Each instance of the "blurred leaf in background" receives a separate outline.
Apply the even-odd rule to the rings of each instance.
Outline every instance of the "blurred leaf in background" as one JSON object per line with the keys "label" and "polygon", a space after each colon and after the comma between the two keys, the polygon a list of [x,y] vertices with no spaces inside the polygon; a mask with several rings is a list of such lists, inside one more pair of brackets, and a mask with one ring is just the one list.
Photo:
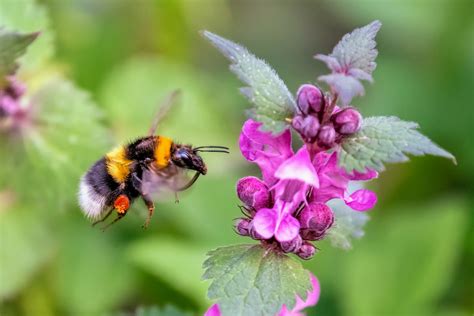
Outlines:
{"label": "blurred leaf in background", "polygon": [[[385,26],[378,36],[379,62],[374,75],[375,83],[366,88],[367,98],[354,100],[364,115],[396,115],[402,119],[419,122],[424,133],[459,158],[457,167],[436,158],[415,158],[411,163],[391,167],[375,182],[380,204],[371,213],[364,239],[352,241],[351,252],[335,249],[323,242],[315,259],[305,265],[319,277],[322,289],[320,303],[308,314],[327,315],[453,315],[468,315],[474,311],[472,269],[474,265],[473,228],[474,148],[471,135],[472,108],[474,10],[472,1],[416,1],[384,2],[343,0],[327,1],[230,1],[218,0],[143,1],[43,0],[39,6],[32,1],[0,0],[0,24],[24,32],[42,32],[21,61],[20,78],[28,84],[28,100],[38,102],[38,114],[44,124],[21,146],[0,144],[0,181],[2,189],[0,196],[0,286],[2,315],[82,315],[121,313],[133,315],[141,305],[145,314],[173,310],[203,312],[209,306],[200,277],[202,261],[207,251],[239,240],[232,230],[232,219],[238,216],[235,181],[242,176],[259,172],[244,162],[236,145],[247,102],[238,92],[238,81],[228,72],[226,63],[197,33],[204,28],[248,45],[249,49],[275,67],[292,92],[300,83],[313,82],[326,69],[311,58],[314,54],[327,52],[346,31],[379,18]],[[184,95],[160,127],[159,133],[192,145],[227,145],[233,153],[226,157],[217,154],[204,156],[210,172],[180,197],[179,205],[170,200],[157,203],[157,212],[148,231],[141,231],[143,204],[137,203],[126,219],[104,234],[90,227],[76,205],[75,188],[82,172],[115,144],[144,135],[157,105],[166,94],[179,87]],[[27,199],[12,199],[8,192],[17,191]]]}

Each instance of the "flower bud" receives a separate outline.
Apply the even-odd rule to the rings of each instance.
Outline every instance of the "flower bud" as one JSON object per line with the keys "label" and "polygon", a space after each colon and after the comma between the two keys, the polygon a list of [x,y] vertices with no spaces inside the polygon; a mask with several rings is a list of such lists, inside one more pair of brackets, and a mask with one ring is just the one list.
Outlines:
{"label": "flower bud", "polygon": [[320,203],[311,203],[310,205],[305,207],[301,212],[298,219],[299,219],[301,227],[300,233],[303,239],[308,240],[319,240],[323,238],[327,230],[333,225],[334,221],[334,215],[332,211],[326,204]]}
{"label": "flower bud", "polygon": [[293,240],[286,242],[282,242],[281,241],[280,246],[283,252],[288,253],[296,253],[301,248],[303,241],[300,235],[297,235]]}
{"label": "flower bud", "polygon": [[314,85],[308,84],[304,84],[298,89],[297,96],[297,105],[300,110],[305,114],[316,113],[320,112],[324,105],[324,97],[320,89]]}
{"label": "flower bud", "polygon": [[255,228],[252,222],[251,221],[248,227],[249,236],[253,239],[256,240],[265,240],[265,238],[258,233]]}
{"label": "flower bud", "polygon": [[11,96],[16,99],[20,97],[24,94],[26,90],[26,86],[18,80],[17,79],[17,78],[13,76],[10,76],[6,78],[8,83],[8,85],[5,89],[6,94],[10,95]]}
{"label": "flower bud", "polygon": [[265,183],[259,179],[255,177],[249,176],[250,177],[245,177],[239,180],[237,184],[237,194],[240,200],[247,206],[256,210],[267,207],[271,204],[271,198],[270,193]]}
{"label": "flower bud", "polygon": [[301,135],[304,140],[312,142],[318,133],[320,125],[319,121],[315,116],[309,115],[305,117],[300,116],[296,116],[293,120],[292,125],[295,130]]}
{"label": "flower bud", "polygon": [[250,220],[243,218],[239,218],[241,219],[237,219],[235,223],[235,229],[238,234],[242,236],[249,236],[249,234]]}
{"label": "flower bud", "polygon": [[351,107],[348,107],[334,114],[331,120],[333,121],[336,131],[341,134],[352,134],[358,131],[360,127],[362,121],[362,117],[360,113],[355,109]]}
{"label": "flower bud", "polygon": [[329,123],[330,124],[326,124],[321,127],[318,136],[318,145],[322,146],[323,147],[329,147],[329,148],[333,146],[336,139],[336,132],[333,126],[333,124]]}
{"label": "flower bud", "polygon": [[303,242],[302,246],[300,248],[296,254],[302,259],[307,260],[313,257],[316,252],[316,249],[314,245],[313,245],[309,242]]}

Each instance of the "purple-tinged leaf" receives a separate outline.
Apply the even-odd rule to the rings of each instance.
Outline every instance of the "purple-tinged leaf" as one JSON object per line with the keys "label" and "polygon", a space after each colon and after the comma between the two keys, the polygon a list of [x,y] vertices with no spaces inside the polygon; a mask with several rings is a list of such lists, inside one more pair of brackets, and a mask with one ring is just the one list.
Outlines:
{"label": "purple-tinged leaf", "polygon": [[375,21],[361,28],[356,29],[350,33],[343,36],[341,40],[335,47],[330,55],[325,55],[319,54],[314,57],[324,62],[333,73],[325,76],[320,76],[318,79],[325,82],[330,86],[334,93],[338,94],[343,105],[348,105],[354,96],[360,96],[364,94],[364,89],[359,80],[373,81],[371,74],[376,67],[375,59],[378,54],[376,47],[375,37],[381,26],[380,21]]}
{"label": "purple-tinged leaf", "polygon": [[382,24],[377,20],[361,28],[356,29],[352,32],[343,36],[342,40],[336,45],[331,55],[332,57],[336,58],[343,69],[350,69],[357,68],[369,74],[371,74],[376,67],[375,59],[379,53],[375,48],[376,46],[375,37]]}
{"label": "purple-tinged leaf", "polygon": [[327,75],[318,77],[319,80],[327,83],[337,94],[343,105],[348,105],[352,99],[356,96],[363,96],[365,92],[364,88],[360,81],[354,77],[337,73]]}

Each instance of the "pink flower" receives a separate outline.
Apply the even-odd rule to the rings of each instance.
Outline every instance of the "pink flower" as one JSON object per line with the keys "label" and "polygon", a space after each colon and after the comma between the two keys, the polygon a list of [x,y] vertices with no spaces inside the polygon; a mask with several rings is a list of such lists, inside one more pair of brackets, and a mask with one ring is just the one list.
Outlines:
{"label": "pink flower", "polygon": [[[281,309],[276,316],[304,316],[305,314],[301,312],[306,308],[316,305],[319,299],[320,295],[320,285],[318,279],[312,274],[310,274],[311,281],[313,289],[307,293],[309,294],[304,302],[300,297],[296,295],[296,304],[292,310],[288,310],[286,306],[283,304]],[[220,316],[222,315],[218,304],[214,304],[205,312],[204,316]]]}
{"label": "pink flower", "polygon": [[256,230],[263,238],[268,239],[274,236],[280,242],[290,241],[298,235],[300,226],[298,220],[292,216],[301,202],[306,200],[306,193],[309,188],[317,188],[319,184],[318,176],[309,156],[306,147],[302,147],[295,155],[282,162],[273,176],[279,180],[273,187],[275,199],[275,203],[272,209],[263,209],[257,212],[254,219],[254,226]]}
{"label": "pink flower", "polygon": [[[237,194],[244,205],[242,209],[246,217],[236,221],[235,227],[238,234],[272,244],[276,243],[281,251],[294,253],[304,259],[310,259],[317,250],[310,242],[322,239],[334,223],[334,213],[325,203],[332,199],[341,199],[354,210],[364,211],[373,207],[377,200],[374,192],[364,189],[349,193],[348,186],[350,181],[369,180],[378,176],[377,172],[369,170],[365,173],[348,173],[337,165],[337,151],[330,153],[320,151],[311,159],[307,145],[303,146],[294,154],[291,148],[291,135],[288,129],[278,136],[258,130],[261,124],[250,119],[245,122],[239,141],[242,153],[246,159],[259,165],[263,176],[263,181],[255,177],[244,177],[237,183]],[[353,118],[358,118],[358,113],[349,110],[336,111],[342,116],[334,119],[342,126],[353,123]],[[351,125],[352,130],[358,126]]]}
{"label": "pink flower", "polygon": [[291,132],[287,129],[280,135],[275,137],[270,133],[260,131],[261,123],[249,119],[244,123],[239,140],[239,145],[243,156],[249,161],[257,164],[262,171],[263,180],[270,186],[275,182],[274,173],[281,163],[293,155],[293,151],[291,147]]}
{"label": "pink flower", "polygon": [[19,81],[15,76],[8,76],[4,78],[6,82],[4,87],[0,87],[0,132],[5,131],[19,131],[26,126],[31,120],[31,116],[29,104],[26,104],[22,99],[26,89],[25,85]]}
{"label": "pink flower", "polygon": [[370,170],[365,173],[360,173],[356,171],[352,174],[348,174],[345,170],[337,165],[337,152],[330,154],[323,152],[317,154],[313,160],[314,165],[317,170],[320,181],[320,186],[318,190],[314,190],[311,199],[314,202],[325,203],[330,200],[335,198],[339,198],[344,200],[346,204],[355,210],[360,211],[364,211],[370,209],[376,204],[377,198],[375,193],[369,190],[364,189],[356,191],[349,195],[347,188],[350,180],[351,181],[369,180],[378,177],[378,173],[374,170]]}

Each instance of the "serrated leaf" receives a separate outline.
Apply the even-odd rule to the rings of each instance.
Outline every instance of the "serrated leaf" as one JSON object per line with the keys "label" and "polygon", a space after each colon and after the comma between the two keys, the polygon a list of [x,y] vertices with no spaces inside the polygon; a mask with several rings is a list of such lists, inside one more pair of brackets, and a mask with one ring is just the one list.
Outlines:
{"label": "serrated leaf", "polygon": [[375,48],[376,46],[375,37],[381,26],[381,22],[377,20],[361,28],[356,29],[350,33],[343,36],[342,40],[336,45],[331,55],[339,61],[341,65],[350,68],[357,68],[369,74],[376,68],[375,58],[377,57],[378,52]]}
{"label": "serrated leaf", "polygon": [[54,53],[53,37],[53,33],[50,28],[50,22],[45,5],[38,4],[38,1],[32,0],[21,0],[21,4],[19,1],[0,1],[0,27],[4,27],[5,29],[27,33],[37,32],[41,32],[41,35],[29,49],[21,59],[21,72],[28,72],[35,71],[41,68],[44,64]]}
{"label": "serrated leaf", "polygon": [[295,294],[304,300],[311,285],[308,271],[304,269],[300,263],[284,255],[265,248],[260,245],[236,245],[217,249],[208,253],[209,258],[204,263],[205,272],[203,276],[204,280],[212,280],[208,292],[208,297],[217,302],[223,315],[275,315],[284,303],[290,310],[295,304]]}
{"label": "serrated leaf", "polygon": [[287,125],[284,119],[293,117],[296,108],[294,98],[284,83],[270,66],[264,61],[258,58],[251,53],[244,47],[208,31],[203,31],[202,34],[207,39],[232,63],[230,67],[231,71],[235,73],[240,80],[249,86],[241,89],[241,92],[252,102],[254,106],[248,113],[253,119],[263,123],[263,129],[275,133],[280,133]]}
{"label": "serrated leaf", "polygon": [[379,171],[383,171],[385,162],[394,163],[408,161],[406,154],[418,156],[427,154],[444,157],[450,159],[455,163],[456,161],[454,156],[434,143],[428,138],[420,133],[417,129],[418,123],[403,121],[396,117],[381,117],[369,117],[364,119],[360,131],[344,140],[340,146],[339,164],[350,172],[354,170],[362,172],[368,169],[373,169]]}
{"label": "serrated leaf", "polygon": [[341,200],[331,200],[328,204],[334,212],[335,220],[334,226],[328,231],[328,237],[332,246],[346,250],[352,249],[352,239],[360,239],[364,234],[363,228],[369,219],[369,216],[364,212],[359,212],[355,211],[349,207]]}
{"label": "serrated leaf", "polygon": [[364,88],[360,82],[362,80],[373,81],[371,74],[376,67],[375,59],[378,54],[376,47],[375,37],[381,26],[380,21],[374,21],[368,25],[358,28],[344,36],[335,47],[330,55],[317,54],[315,58],[325,62],[327,66],[331,69],[332,74],[318,77],[318,79],[327,83],[335,93],[337,93],[343,105],[348,105],[354,96],[364,96]]}
{"label": "serrated leaf", "polygon": [[344,35],[340,42],[335,46],[331,55],[329,56],[336,58],[342,68],[351,69],[356,68],[361,70],[370,75],[376,67],[375,59],[379,52],[375,49],[376,43],[374,39],[381,27],[381,22],[377,20],[365,26],[354,30],[350,33]]}
{"label": "serrated leaf", "polygon": [[39,33],[28,33],[10,32],[0,27],[0,84],[4,77],[8,75],[12,75],[16,70],[18,65],[17,66],[16,60],[25,53],[27,48],[37,37]]}

